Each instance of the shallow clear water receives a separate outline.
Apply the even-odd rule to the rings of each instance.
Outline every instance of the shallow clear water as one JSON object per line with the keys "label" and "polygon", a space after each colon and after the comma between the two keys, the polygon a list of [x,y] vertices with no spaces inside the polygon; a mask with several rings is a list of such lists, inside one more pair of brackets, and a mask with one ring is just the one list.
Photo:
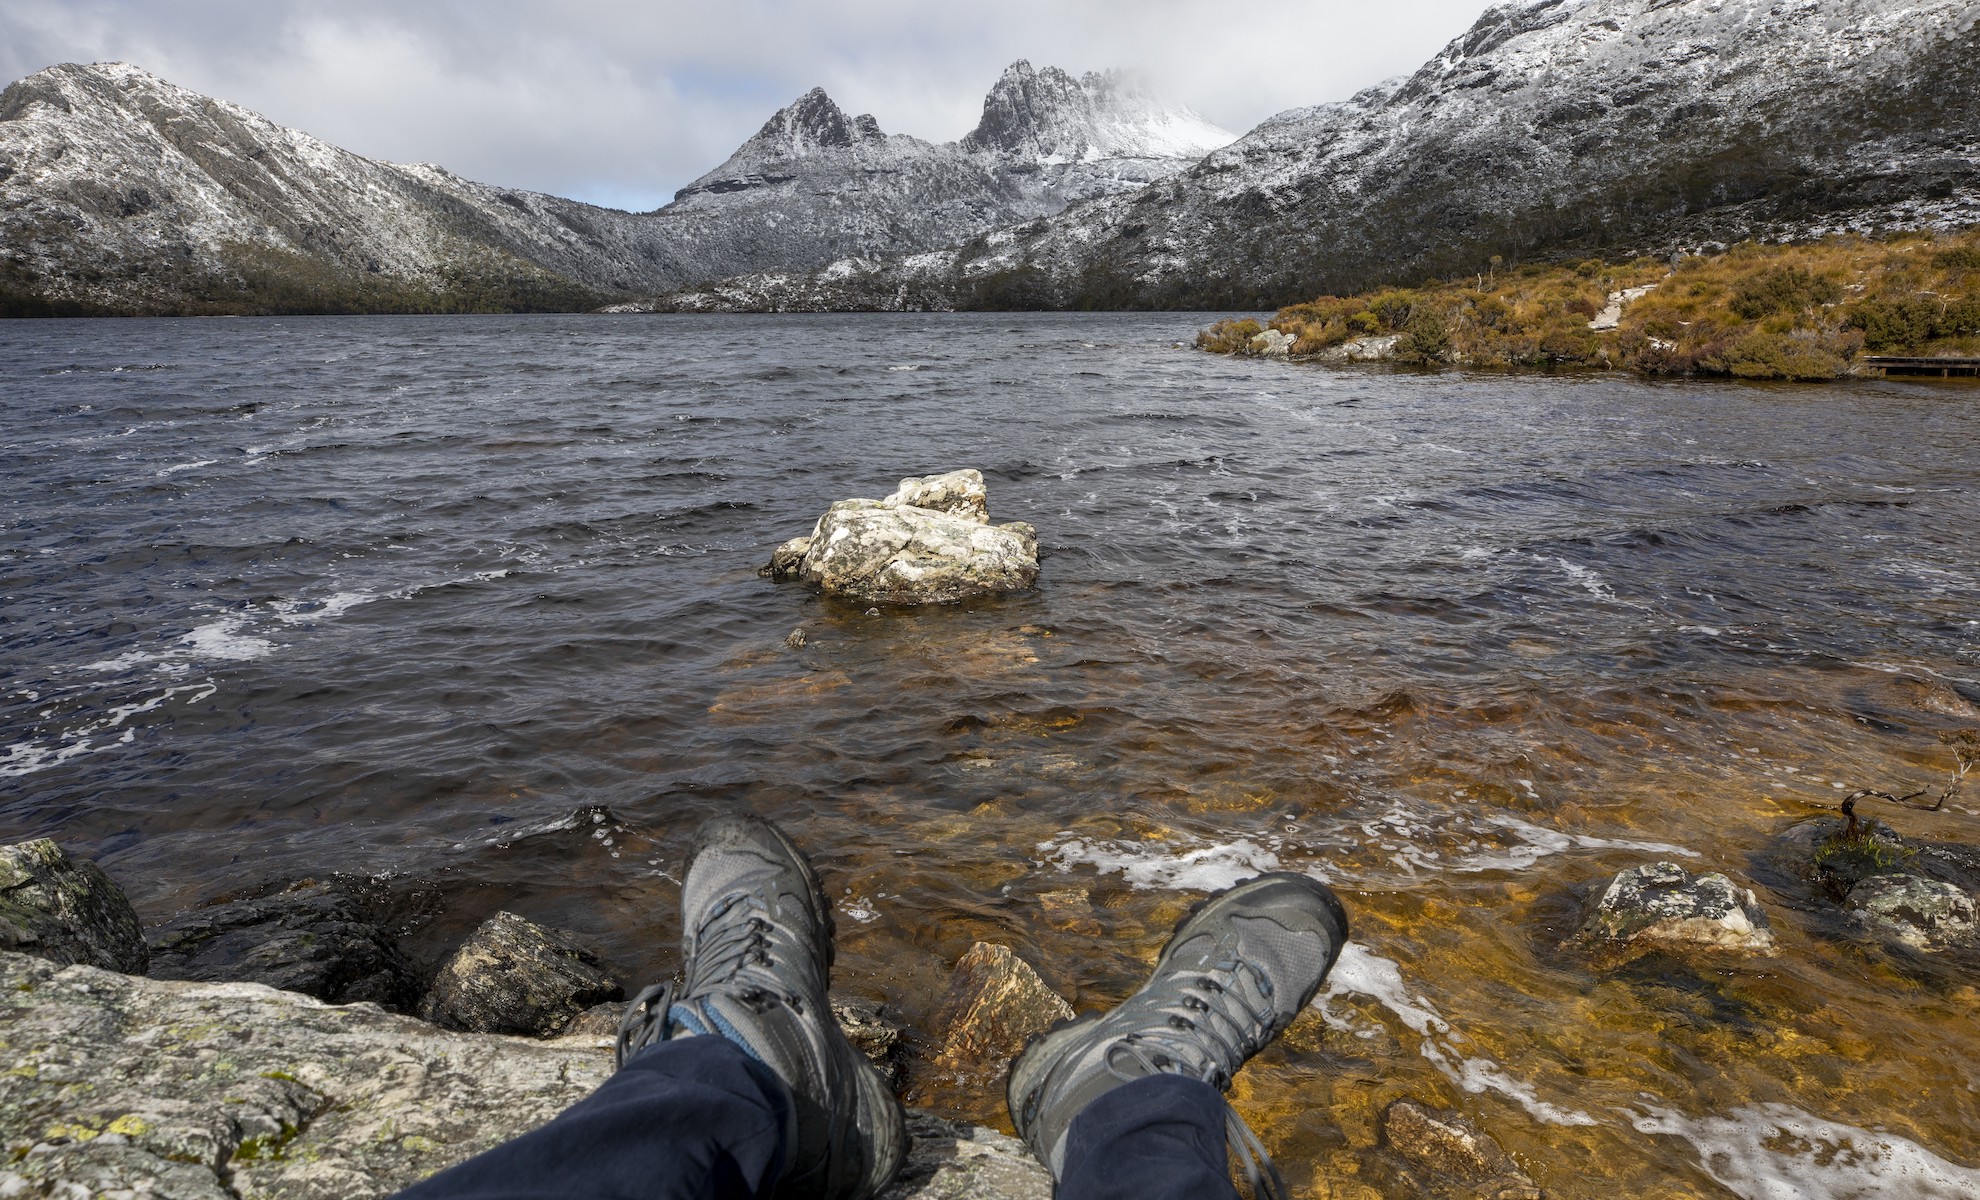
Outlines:
{"label": "shallow clear water", "polygon": [[[416,942],[429,959],[499,906],[582,931],[630,984],[673,968],[679,853],[701,817],[741,806],[776,816],[815,852],[841,902],[840,985],[926,1021],[953,962],[976,938],[1008,942],[1080,1005],[1106,1005],[1130,989],[1195,891],[1271,866],[1320,872],[1349,902],[1356,938],[1323,1004],[1241,1077],[1236,1097],[1297,1185],[1320,1197],[1400,1194],[1375,1143],[1380,1107],[1403,1094],[1462,1109],[1501,1140],[1552,1195],[1948,1196],[1980,1193],[1980,1039],[1972,965],[1892,955],[1860,942],[1769,848],[1853,787],[1936,784],[1949,764],[1936,732],[1980,723],[1980,392],[1892,382],[1806,388],[1568,378],[1350,373],[1208,357],[1181,348],[1203,317],[969,315],[8,323],[0,326],[0,839],[50,834],[102,860],[151,920],[266,878],[354,869],[436,880],[449,908]],[[968,465],[989,479],[993,519],[1034,522],[1047,559],[1033,594],[878,617],[758,578],[756,566],[835,498],[884,495],[901,476]],[[1596,880],[1662,858],[1757,885],[1783,946],[1775,959],[1662,958],[1608,971],[1561,947]],[[1001,1123],[1001,1102],[971,1081],[919,1077],[920,1100]],[[1907,834],[1974,840],[1975,809],[1893,817]]]}

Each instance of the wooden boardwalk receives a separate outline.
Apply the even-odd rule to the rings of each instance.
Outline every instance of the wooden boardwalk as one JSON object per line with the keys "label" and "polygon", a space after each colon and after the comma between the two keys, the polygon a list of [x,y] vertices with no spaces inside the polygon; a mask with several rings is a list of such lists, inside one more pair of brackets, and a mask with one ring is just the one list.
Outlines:
{"label": "wooden boardwalk", "polygon": [[1883,369],[1885,377],[1910,377],[1965,378],[1980,377],[1980,358],[1876,356],[1866,356],[1864,361],[1866,365]]}

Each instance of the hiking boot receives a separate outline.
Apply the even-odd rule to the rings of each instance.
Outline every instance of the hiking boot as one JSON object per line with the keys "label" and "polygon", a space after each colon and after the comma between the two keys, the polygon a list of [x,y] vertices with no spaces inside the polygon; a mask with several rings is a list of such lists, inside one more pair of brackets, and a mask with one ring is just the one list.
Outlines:
{"label": "hiking boot", "polygon": [[[1134,1080],[1161,1073],[1186,1075],[1226,1091],[1240,1066],[1280,1034],[1315,996],[1347,938],[1347,916],[1329,888],[1308,876],[1274,872],[1238,884],[1200,903],[1178,926],[1144,986],[1110,1013],[1087,1013],[1034,1038],[1012,1064],[1006,1095],[1014,1126],[1057,1181],[1063,1176],[1066,1137],[1074,1118],[1099,1096]],[[1227,1139],[1240,1158],[1255,1195],[1285,1195],[1285,1185],[1256,1136],[1233,1111],[1227,1110]]]}
{"label": "hiking boot", "polygon": [[789,1167],[773,1194],[863,1200],[883,1190],[899,1168],[907,1146],[903,1109],[873,1064],[846,1039],[827,1002],[828,974],[834,956],[832,914],[816,874],[797,847],[769,822],[751,816],[724,816],[707,821],[695,834],[683,887],[684,979],[677,992],[671,983],[649,987],[629,1007],[618,1037],[618,1063],[653,1041],[712,1034],[730,1039],[786,1082],[796,1106]]}

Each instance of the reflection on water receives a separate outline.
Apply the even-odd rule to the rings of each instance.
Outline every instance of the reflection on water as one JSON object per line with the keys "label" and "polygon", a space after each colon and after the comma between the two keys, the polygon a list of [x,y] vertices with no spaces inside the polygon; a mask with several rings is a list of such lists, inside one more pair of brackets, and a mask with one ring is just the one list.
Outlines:
{"label": "reflection on water", "polygon": [[[841,985],[927,1021],[956,958],[977,938],[1009,943],[1079,1005],[1107,1005],[1133,987],[1192,898],[1261,868],[1314,872],[1349,901],[1356,937],[1316,1009],[1240,1078],[1235,1099],[1298,1185],[1314,1196],[1387,1195],[1377,1115],[1398,1096],[1464,1110],[1555,1196],[1953,1196],[1980,1191],[1980,1048],[1973,963],[1897,956],[1855,940],[1829,904],[1771,855],[1780,835],[1857,787],[1918,787],[1945,777],[1938,731],[1980,723],[1980,452],[1971,390],[1888,383],[1797,389],[1615,380],[1344,374],[1210,358],[1175,348],[1197,317],[959,317],[363,320],[7,324],[0,555],[0,837],[52,834],[104,860],[152,919],[259,879],[344,868],[435,880],[450,906],[414,947],[431,959],[498,906],[582,931],[631,982],[673,968],[680,851],[702,816],[740,805],[776,816],[814,850],[840,903]],[[996,518],[1033,521],[1047,560],[1034,595],[877,617],[758,579],[757,563],[834,498],[884,494],[899,476],[965,465],[985,470]],[[1591,886],[1621,868],[1662,858],[1729,872],[1761,891],[1783,951],[1763,960],[1654,956],[1605,972],[1563,947]],[[1000,1098],[932,1077],[914,1084],[922,1101],[1002,1123]],[[1893,818],[1909,834],[1975,840],[1970,802]]]}

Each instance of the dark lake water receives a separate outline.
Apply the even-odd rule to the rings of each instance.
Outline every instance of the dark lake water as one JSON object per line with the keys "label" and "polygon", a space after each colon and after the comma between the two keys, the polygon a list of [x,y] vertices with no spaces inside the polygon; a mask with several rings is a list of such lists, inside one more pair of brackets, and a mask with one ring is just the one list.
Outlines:
{"label": "dark lake water", "polygon": [[[264,880],[346,870],[432,882],[446,910],[413,936],[427,962],[500,907],[581,932],[632,986],[675,966],[679,856],[699,819],[738,806],[774,815],[814,850],[841,905],[840,986],[926,1022],[955,959],[977,938],[1009,943],[1078,1004],[1107,1005],[1133,986],[1188,900],[1261,867],[1318,871],[1343,893],[1357,933],[1323,1005],[1241,1077],[1236,1097],[1296,1183],[1316,1196],[1385,1196],[1376,1114],[1399,1095],[1465,1110],[1556,1196],[1980,1195],[1980,978],[1967,966],[1878,951],[1768,857],[1777,837],[1856,788],[1936,785],[1951,762],[1935,735],[1980,720],[1980,389],[1899,382],[1787,387],[1575,377],[1358,373],[1209,357],[1180,347],[1209,318],[1184,314],[148,321],[0,323],[0,839],[50,835],[104,863],[151,921]],[[755,568],[836,498],[885,495],[903,475],[980,467],[995,519],[1033,522],[1046,559],[1035,593],[876,617],[758,577]],[[1781,955],[1607,972],[1560,948],[1595,881],[1660,858],[1754,883],[1773,914]],[[1001,1099],[972,1080],[918,1079],[919,1100],[1001,1123]],[[1970,797],[1937,814],[1893,814],[1906,834],[1975,840]]]}

